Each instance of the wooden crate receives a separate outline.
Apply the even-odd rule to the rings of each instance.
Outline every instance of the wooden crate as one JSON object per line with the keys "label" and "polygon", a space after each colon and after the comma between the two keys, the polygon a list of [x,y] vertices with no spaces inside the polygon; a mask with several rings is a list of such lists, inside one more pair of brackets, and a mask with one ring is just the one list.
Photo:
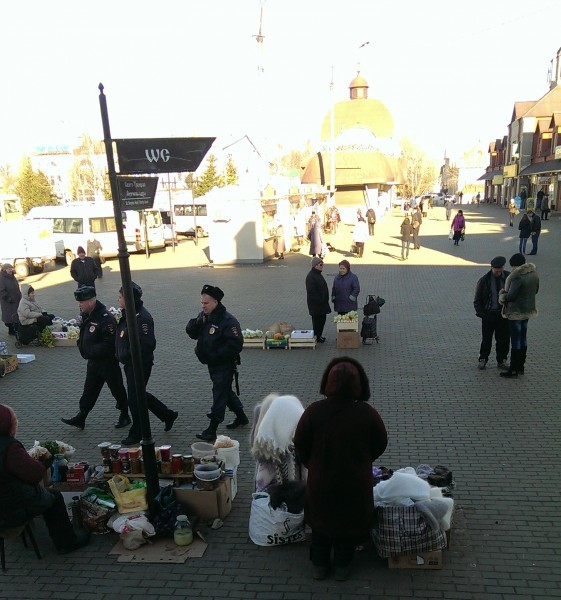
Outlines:
{"label": "wooden crate", "polygon": [[351,331],[358,332],[359,329],[358,324],[358,320],[354,321],[337,322],[336,325],[337,332],[344,331]]}
{"label": "wooden crate", "polygon": [[246,348],[251,348],[264,349],[265,347],[265,338],[244,338],[244,343],[243,347]]}
{"label": "wooden crate", "polygon": [[315,335],[313,338],[303,339],[298,339],[289,338],[288,345],[289,350],[300,348],[304,348],[311,349],[315,350],[317,341]]}

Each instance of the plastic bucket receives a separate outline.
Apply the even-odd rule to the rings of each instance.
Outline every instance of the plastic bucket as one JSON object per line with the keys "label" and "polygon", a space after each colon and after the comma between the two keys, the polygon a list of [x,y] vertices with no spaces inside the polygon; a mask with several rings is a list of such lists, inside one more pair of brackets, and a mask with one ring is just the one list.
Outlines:
{"label": "plastic bucket", "polygon": [[196,442],[191,445],[192,453],[193,458],[201,458],[215,455],[215,450],[213,444],[205,442]]}
{"label": "plastic bucket", "polygon": [[240,464],[239,443],[237,440],[232,440],[234,446],[226,448],[216,448],[216,454],[224,463],[226,469],[234,469]]}

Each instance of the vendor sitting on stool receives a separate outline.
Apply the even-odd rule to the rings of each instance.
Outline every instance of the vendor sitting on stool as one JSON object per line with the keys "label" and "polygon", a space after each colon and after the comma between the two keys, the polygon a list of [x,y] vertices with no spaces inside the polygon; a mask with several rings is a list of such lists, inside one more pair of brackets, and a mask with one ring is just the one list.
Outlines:
{"label": "vendor sitting on stool", "polygon": [[39,333],[49,325],[52,325],[54,315],[45,313],[35,300],[35,291],[31,284],[28,288],[26,295],[22,296],[18,308],[18,315],[21,326],[17,329],[20,340],[23,344],[27,344],[39,335]]}
{"label": "vendor sitting on stool", "polygon": [[42,463],[29,455],[21,443],[15,437],[18,425],[18,420],[12,408],[0,403],[0,529],[11,528],[21,526],[35,516],[42,515],[48,528],[49,534],[59,554],[71,552],[86,545],[89,540],[89,532],[83,531],[75,533],[69,518],[63,496],[59,491],[44,487],[42,483],[46,470]]}

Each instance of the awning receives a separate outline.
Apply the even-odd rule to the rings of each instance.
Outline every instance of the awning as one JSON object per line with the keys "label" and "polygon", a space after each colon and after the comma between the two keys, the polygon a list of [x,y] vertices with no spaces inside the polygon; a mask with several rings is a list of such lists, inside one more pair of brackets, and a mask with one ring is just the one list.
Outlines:
{"label": "awning", "polygon": [[502,169],[498,170],[497,170],[484,173],[481,177],[478,178],[478,181],[485,181],[493,179],[494,176],[501,175],[501,177],[503,173]]}
{"label": "awning", "polygon": [[527,167],[520,172],[520,176],[524,175],[524,176],[528,175],[561,171],[561,160],[552,160],[544,162],[533,164]]}

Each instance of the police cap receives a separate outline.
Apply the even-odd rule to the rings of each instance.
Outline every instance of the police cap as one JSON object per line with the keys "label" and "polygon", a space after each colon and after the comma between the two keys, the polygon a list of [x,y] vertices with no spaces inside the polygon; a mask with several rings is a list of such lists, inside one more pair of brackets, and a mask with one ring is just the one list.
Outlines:
{"label": "police cap", "polygon": [[80,302],[81,301],[89,300],[96,297],[96,291],[94,287],[86,285],[81,285],[74,293],[75,299]]}
{"label": "police cap", "polygon": [[224,292],[218,287],[207,284],[203,286],[201,293],[210,296],[219,302],[221,301],[224,296]]}

